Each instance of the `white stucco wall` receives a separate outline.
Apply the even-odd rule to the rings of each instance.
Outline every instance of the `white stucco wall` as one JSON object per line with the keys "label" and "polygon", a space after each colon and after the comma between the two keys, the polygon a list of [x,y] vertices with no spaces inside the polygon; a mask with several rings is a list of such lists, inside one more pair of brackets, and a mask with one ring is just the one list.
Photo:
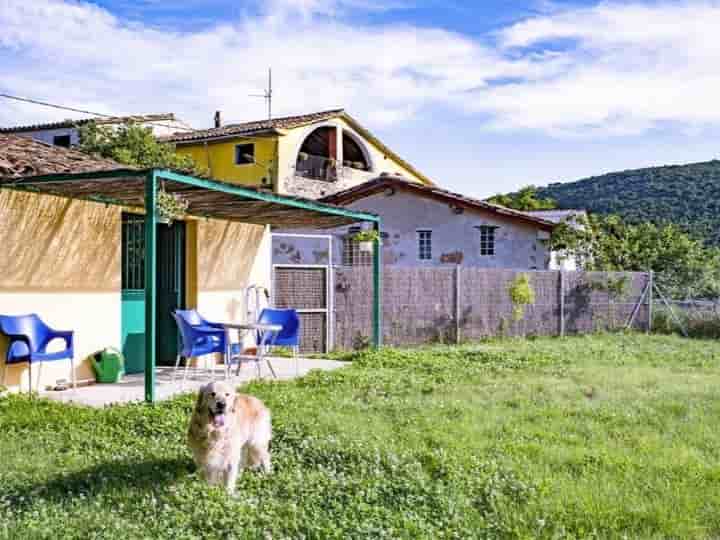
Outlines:
{"label": "white stucco wall", "polygon": [[[538,237],[538,229],[533,226],[486,211],[466,209],[462,214],[455,213],[448,204],[406,192],[399,191],[394,195],[377,194],[347,205],[350,209],[370,212],[380,215],[386,237],[383,241],[383,263],[398,266],[444,266],[456,264],[459,259],[462,265],[486,268],[547,269],[549,255],[543,242]],[[282,238],[283,247],[276,241],[273,257],[276,264],[291,262],[310,264],[324,264],[318,259],[317,250],[310,241],[297,240]],[[495,256],[480,256],[480,233],[477,227],[483,225],[496,226]],[[417,229],[432,229],[432,261],[418,261]],[[350,227],[344,227],[331,231],[335,238],[333,249],[333,264],[342,264],[342,239]]]}

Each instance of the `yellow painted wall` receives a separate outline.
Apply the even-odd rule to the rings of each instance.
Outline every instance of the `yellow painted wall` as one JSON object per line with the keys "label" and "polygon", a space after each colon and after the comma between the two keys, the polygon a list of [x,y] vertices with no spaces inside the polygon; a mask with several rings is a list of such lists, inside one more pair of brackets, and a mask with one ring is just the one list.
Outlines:
{"label": "yellow painted wall", "polygon": [[[176,149],[177,153],[191,156],[198,165],[207,169],[211,177],[221,180],[249,186],[261,186],[263,176],[272,181],[276,176],[276,168],[275,161],[277,142],[275,138],[258,138],[252,139],[238,138],[227,140],[189,145],[178,145]],[[235,145],[255,143],[255,164],[235,165]]]}
{"label": "yellow painted wall", "polygon": [[[293,176],[299,148],[307,135],[320,126],[334,126],[354,134],[364,145],[370,155],[374,170],[367,172],[357,171],[349,185],[343,188],[366,181],[383,173],[399,174],[411,181],[421,182],[422,180],[390,156],[356,133],[343,118],[335,118],[322,123],[286,130],[282,136],[263,138],[238,138],[205,143],[184,144],[176,147],[178,153],[191,156],[197,164],[209,170],[211,177],[221,180],[251,186],[260,186],[263,177],[272,178],[275,192],[286,193],[283,180]],[[256,163],[251,165],[235,165],[235,145],[254,142]]]}
{"label": "yellow painted wall", "polygon": [[[189,243],[195,243],[188,246],[196,262],[196,266],[194,270],[195,282],[188,290],[191,295],[188,299],[189,304],[210,320],[241,323],[246,322],[245,286],[258,285],[270,289],[271,270],[270,249],[270,233],[267,227],[215,220],[202,220],[194,223],[190,228]],[[245,344],[251,336],[246,336]]]}
{"label": "yellow painted wall", "polygon": [[[119,347],[121,327],[120,258],[121,233],[119,208],[43,195],[0,190],[0,240],[2,252],[0,259],[0,313],[14,315],[35,312],[52,327],[59,330],[74,330],[76,370],[77,380],[94,379],[87,356],[107,346]],[[41,388],[61,378],[70,379],[69,361],[62,360],[43,364]],[[27,390],[27,364],[9,366],[6,380],[11,390]],[[4,341],[0,345],[0,364],[4,363],[6,345]],[[33,385],[37,388],[38,379],[34,378]]]}

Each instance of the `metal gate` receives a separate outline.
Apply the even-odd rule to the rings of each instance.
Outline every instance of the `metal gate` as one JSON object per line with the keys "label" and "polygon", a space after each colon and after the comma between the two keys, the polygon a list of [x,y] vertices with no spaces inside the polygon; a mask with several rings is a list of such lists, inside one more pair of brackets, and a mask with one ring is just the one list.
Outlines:
{"label": "metal gate", "polygon": [[293,308],[298,312],[300,319],[300,352],[305,353],[321,353],[329,350],[332,337],[330,333],[331,325],[331,294],[329,266],[323,265],[273,265],[272,304],[278,308]]}
{"label": "metal gate", "polygon": [[333,237],[329,235],[288,233],[276,233],[272,234],[272,250],[273,256],[271,298],[271,305],[278,308],[292,308],[298,311],[300,319],[300,350],[305,353],[327,352],[333,348],[333,293],[331,268],[333,247]]}

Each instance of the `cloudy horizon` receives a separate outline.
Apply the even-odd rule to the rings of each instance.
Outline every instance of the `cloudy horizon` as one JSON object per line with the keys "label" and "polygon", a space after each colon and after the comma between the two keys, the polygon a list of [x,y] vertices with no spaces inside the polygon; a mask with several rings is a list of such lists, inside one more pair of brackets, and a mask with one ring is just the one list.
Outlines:
{"label": "cloudy horizon", "polygon": [[[525,185],[571,180],[619,169],[715,159],[714,139],[720,125],[720,109],[713,106],[720,89],[720,76],[712,69],[720,54],[720,3],[713,1],[542,2],[498,1],[476,8],[463,2],[351,0],[284,0],[236,2],[190,0],[180,6],[161,0],[83,2],[58,0],[7,0],[0,5],[0,91],[107,114],[172,112],[198,129],[209,126],[214,110],[221,110],[226,123],[264,118],[264,101],[249,96],[263,90],[269,65],[273,68],[276,116],[343,107],[407,160],[442,185],[475,196],[486,196]],[[0,126],[42,122],[77,116],[65,112],[0,99]]]}

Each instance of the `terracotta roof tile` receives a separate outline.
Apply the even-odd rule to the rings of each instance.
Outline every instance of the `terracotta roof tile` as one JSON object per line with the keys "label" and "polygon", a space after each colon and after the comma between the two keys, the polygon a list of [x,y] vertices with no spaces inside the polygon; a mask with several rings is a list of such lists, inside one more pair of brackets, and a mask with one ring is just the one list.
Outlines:
{"label": "terracotta roof tile", "polygon": [[264,120],[233,124],[229,124],[221,127],[204,130],[197,130],[188,133],[179,132],[159,139],[165,142],[174,142],[179,143],[183,142],[232,136],[250,135],[278,129],[289,129],[320,121],[336,118],[344,113],[343,108],[300,115],[274,118]]}
{"label": "terracotta roof tile", "polygon": [[12,179],[27,176],[33,176],[64,173],[90,172],[104,170],[125,170],[133,168],[109,159],[95,157],[76,150],[72,150],[52,145],[26,137],[7,134],[0,134],[0,179]]}

